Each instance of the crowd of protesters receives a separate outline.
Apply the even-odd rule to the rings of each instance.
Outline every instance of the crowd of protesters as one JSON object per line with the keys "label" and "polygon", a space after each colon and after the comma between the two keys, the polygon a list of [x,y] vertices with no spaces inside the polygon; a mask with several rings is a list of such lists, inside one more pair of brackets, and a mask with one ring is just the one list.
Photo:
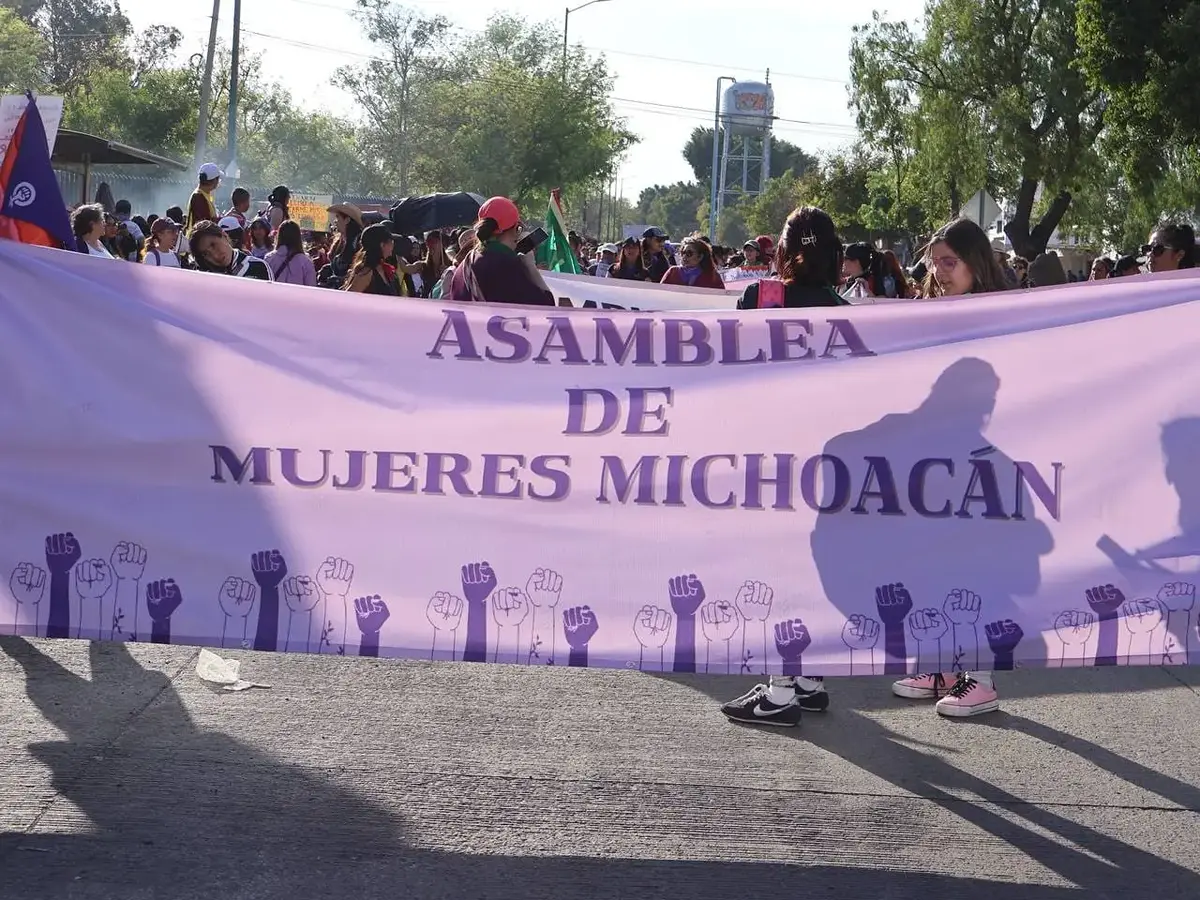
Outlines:
{"label": "crowd of protesters", "polygon": [[[134,216],[127,200],[116,201],[111,214],[98,204],[81,206],[71,215],[77,250],[93,256],[277,282],[388,296],[551,305],[555,300],[528,249],[521,245],[522,221],[516,204],[496,196],[482,205],[475,226],[407,236],[390,221],[368,222],[362,210],[347,202],[330,206],[330,231],[304,231],[289,213],[290,190],[284,185],[272,190],[264,207],[253,213],[250,192],[234,187],[225,205],[217,200],[224,173],[211,162],[199,168],[197,184],[185,209],[173,206],[162,215]],[[1095,258],[1088,272],[1066,272],[1057,253],[1043,253],[1031,261],[1009,253],[971,220],[959,219],[940,229],[917,255],[917,264],[906,271],[894,252],[863,243],[842,243],[836,224],[820,209],[802,206],[788,218],[777,241],[763,234],[735,250],[694,233],[673,244],[665,230],[654,226],[620,244],[588,242],[572,231],[567,239],[579,269],[595,277],[718,290],[749,280],[738,305],[741,309],[874,303],[882,299],[928,299],[1061,284],[1196,267],[1197,250],[1194,229],[1187,223],[1163,222],[1137,254]]]}

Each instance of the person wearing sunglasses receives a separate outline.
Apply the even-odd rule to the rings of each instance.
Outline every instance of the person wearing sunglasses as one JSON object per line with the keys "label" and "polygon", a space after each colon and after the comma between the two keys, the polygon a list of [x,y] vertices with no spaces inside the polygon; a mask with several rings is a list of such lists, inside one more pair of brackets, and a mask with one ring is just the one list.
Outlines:
{"label": "person wearing sunglasses", "polygon": [[1163,222],[1158,225],[1150,235],[1149,243],[1141,248],[1142,260],[1148,264],[1149,271],[1153,273],[1192,268],[1196,266],[1196,242],[1194,230],[1191,225],[1184,223]]}
{"label": "person wearing sunglasses", "polygon": [[1002,291],[1009,287],[986,232],[974,222],[964,218],[950,223],[935,233],[929,244],[925,259],[928,269],[923,295],[929,299]]}
{"label": "person wearing sunglasses", "polygon": [[698,235],[693,235],[684,239],[680,247],[679,255],[681,264],[669,268],[663,276],[661,283],[665,285],[678,285],[723,290],[725,286],[716,266],[711,246]]}

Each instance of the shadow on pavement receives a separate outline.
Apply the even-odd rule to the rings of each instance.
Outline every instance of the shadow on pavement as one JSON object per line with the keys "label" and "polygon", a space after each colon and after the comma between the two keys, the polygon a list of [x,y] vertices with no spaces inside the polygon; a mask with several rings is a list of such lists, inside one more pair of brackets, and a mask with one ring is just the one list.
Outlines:
{"label": "shadow on pavement", "polygon": [[[419,848],[400,814],[398,798],[370,798],[371,772],[330,772],[284,763],[228,735],[197,729],[167,675],[145,670],[122,645],[91,644],[92,682],[68,671],[21,638],[0,638],[0,647],[24,669],[27,694],[46,719],[66,733],[66,741],[32,745],[31,753],[52,771],[55,790],[88,817],[91,833],[0,835],[0,897],[27,900],[42,898],[242,898],[292,900],[315,898],[541,898],[599,900],[661,897],[724,900],[792,888],[800,896],[844,900],[920,900],[967,895],[975,900],[1066,900],[1084,896],[1086,891],[850,866],[805,866],[803,845],[796,845],[796,864],[726,861],[667,861],[571,856],[481,855]],[[889,731],[865,716],[843,710],[839,728],[807,727],[799,736],[930,800],[1001,839],[1086,890],[1088,898],[1143,896],[1151,883],[1160,897],[1200,896],[1198,875],[1011,796],[942,762],[892,740]],[[113,716],[94,700],[96,681],[113,680],[154,698],[128,720],[153,746],[114,739],[90,761],[71,746],[77,735],[97,733],[95,720]],[[1109,754],[1092,745],[1015,717],[1005,717],[993,726],[1019,729],[1143,783],[1173,800],[1195,804],[1196,790]],[[1026,826],[948,794],[948,789],[970,791],[1008,807]],[[1034,831],[1034,826],[1091,851],[1084,854]]]}
{"label": "shadow on pavement", "polygon": [[[922,752],[869,716],[843,705],[840,690],[835,698],[837,722],[820,715],[807,716],[802,727],[784,733],[829,752],[859,768],[939,806],[1012,847],[1082,889],[1092,898],[1149,896],[1151,891],[1160,898],[1200,896],[1200,874],[1060,815],[953,766],[942,757]],[[1200,811],[1200,788],[1155,771],[1077,736],[1003,712],[956,724],[962,727],[988,727],[1016,731],[1076,754],[1081,759],[1184,808],[1179,815],[1191,816]],[[1172,686],[1163,673],[1130,675],[1131,669],[1094,679],[1093,689],[1129,690],[1131,678],[1164,687]],[[973,897],[988,898],[1070,896],[1029,885],[1014,885],[1011,894],[992,881]],[[1027,672],[1019,679],[1005,672],[1004,697],[1040,695],[1028,682],[1048,680]],[[878,707],[889,706],[886,679],[854,679],[859,690],[870,684]],[[723,703],[736,693],[714,691],[712,684],[666,675]],[[1025,694],[1008,690],[1010,678],[1031,688]],[[834,692],[845,680],[830,681]],[[978,796],[979,801],[963,799],[963,794]],[[747,679],[739,679],[740,689],[745,690]],[[1169,894],[1157,887],[1170,885]],[[731,679],[720,679],[723,688]]]}

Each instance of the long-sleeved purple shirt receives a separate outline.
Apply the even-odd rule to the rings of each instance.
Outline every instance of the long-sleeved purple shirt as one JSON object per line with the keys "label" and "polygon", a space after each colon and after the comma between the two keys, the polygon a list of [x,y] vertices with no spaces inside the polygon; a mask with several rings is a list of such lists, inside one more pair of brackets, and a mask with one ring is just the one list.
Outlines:
{"label": "long-sleeved purple shirt", "polygon": [[289,249],[280,248],[267,253],[264,260],[271,270],[276,282],[316,287],[316,274],[312,260],[304,253],[295,253],[288,262]]}

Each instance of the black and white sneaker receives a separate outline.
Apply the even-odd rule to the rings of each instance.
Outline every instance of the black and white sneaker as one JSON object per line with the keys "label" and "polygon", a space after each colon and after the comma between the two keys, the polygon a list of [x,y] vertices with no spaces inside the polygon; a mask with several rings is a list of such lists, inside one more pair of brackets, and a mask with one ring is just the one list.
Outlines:
{"label": "black and white sneaker", "polygon": [[802,714],[798,696],[781,705],[773,703],[768,699],[768,685],[759,684],[743,695],[723,705],[720,711],[731,720],[742,723],[780,727],[796,727],[800,722]]}
{"label": "black and white sneaker", "polygon": [[801,677],[796,677],[796,695],[799,706],[805,712],[826,712],[829,707],[830,699],[823,681]]}

